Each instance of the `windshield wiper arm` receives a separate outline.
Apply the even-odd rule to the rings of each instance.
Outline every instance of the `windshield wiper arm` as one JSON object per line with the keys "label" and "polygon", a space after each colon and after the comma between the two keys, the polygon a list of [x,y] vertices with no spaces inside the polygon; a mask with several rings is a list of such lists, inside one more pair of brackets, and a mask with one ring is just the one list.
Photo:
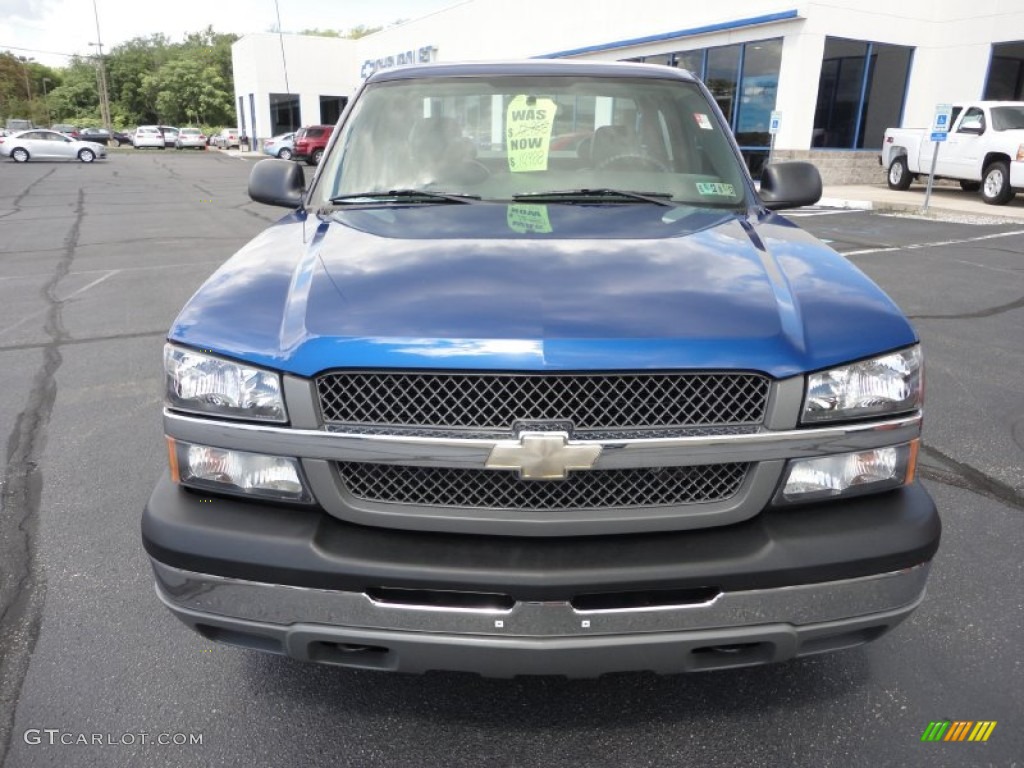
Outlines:
{"label": "windshield wiper arm", "polygon": [[584,188],[582,189],[526,193],[514,195],[513,199],[517,201],[531,201],[550,200],[559,201],[599,199],[614,199],[646,202],[669,207],[674,207],[670,193],[652,192],[639,192],[606,188],[600,188],[592,189]]}
{"label": "windshield wiper arm", "polygon": [[449,193],[412,189],[396,189],[385,191],[376,191],[354,194],[341,195],[330,198],[330,204],[351,204],[394,201],[413,201],[437,203],[469,203],[480,200],[481,196],[457,193]]}

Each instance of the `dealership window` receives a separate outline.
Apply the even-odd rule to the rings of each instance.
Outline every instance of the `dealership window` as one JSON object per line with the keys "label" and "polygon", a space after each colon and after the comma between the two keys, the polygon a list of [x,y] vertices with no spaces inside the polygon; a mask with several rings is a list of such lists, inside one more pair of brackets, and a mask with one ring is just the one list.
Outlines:
{"label": "dealership window", "polygon": [[682,51],[671,55],[669,63],[672,66],[687,70],[699,78],[703,78],[704,71],[705,49],[696,49],[698,50]]}
{"label": "dealership window", "polygon": [[1020,101],[1024,100],[1024,41],[998,43],[992,46],[992,55],[983,99],[992,100]]}
{"label": "dealership window", "polygon": [[674,52],[667,57],[667,65],[687,70],[704,81],[730,124],[752,175],[757,179],[767,159],[770,145],[769,125],[771,112],[775,109],[782,50],[782,38],[776,38],[728,46]]}
{"label": "dealership window", "polygon": [[301,116],[298,96],[289,94],[269,94],[270,116],[272,127],[272,136],[297,130],[301,125]]}
{"label": "dealership window", "polygon": [[826,41],[817,96],[812,143],[814,147],[845,149],[877,149],[881,146],[885,128],[900,125],[913,50],[908,47],[828,37]]}
{"label": "dealership window", "polygon": [[347,97],[337,96],[328,96],[320,95],[320,124],[333,125],[337,122],[348,101]]}
{"label": "dealership window", "polygon": [[740,71],[741,51],[742,46],[734,45],[709,49],[707,53],[706,71],[704,81],[725,116],[726,120],[731,124],[734,116]]}

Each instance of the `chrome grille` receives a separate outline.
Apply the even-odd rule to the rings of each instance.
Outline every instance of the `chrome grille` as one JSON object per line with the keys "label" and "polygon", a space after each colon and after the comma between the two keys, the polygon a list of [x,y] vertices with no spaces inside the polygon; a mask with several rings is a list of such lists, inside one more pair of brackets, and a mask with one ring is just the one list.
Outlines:
{"label": "chrome grille", "polygon": [[569,473],[566,479],[555,481],[524,481],[513,471],[419,467],[340,461],[337,466],[344,484],[352,496],[367,501],[426,506],[547,511],[552,510],[659,507],[726,500],[735,494],[746,475],[748,463],[736,463],[687,467],[599,470]]}
{"label": "chrome grille", "polygon": [[563,373],[435,373],[350,371],[325,374],[316,379],[322,413],[325,423],[418,427],[509,430],[522,421],[569,421],[576,430],[673,428],[698,426],[759,424],[763,421],[770,381],[762,375],[738,373],[611,373],[589,374]]}

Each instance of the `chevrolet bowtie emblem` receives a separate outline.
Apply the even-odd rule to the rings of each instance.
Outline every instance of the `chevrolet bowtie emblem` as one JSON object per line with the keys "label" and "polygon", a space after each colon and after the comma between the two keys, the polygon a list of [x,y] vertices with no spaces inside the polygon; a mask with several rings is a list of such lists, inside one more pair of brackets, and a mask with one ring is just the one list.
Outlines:
{"label": "chevrolet bowtie emblem", "polygon": [[522,432],[517,441],[501,441],[493,448],[485,465],[487,469],[518,469],[521,478],[545,480],[564,479],[569,470],[582,470],[591,469],[603,450],[600,445],[569,444],[568,432]]}

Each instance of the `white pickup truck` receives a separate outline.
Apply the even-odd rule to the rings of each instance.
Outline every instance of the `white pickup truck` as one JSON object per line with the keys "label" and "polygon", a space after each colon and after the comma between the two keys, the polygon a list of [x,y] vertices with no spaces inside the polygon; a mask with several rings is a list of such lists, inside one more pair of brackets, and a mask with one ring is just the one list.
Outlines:
{"label": "white pickup truck", "polygon": [[[1000,205],[1010,202],[1016,191],[1024,190],[1024,102],[979,101],[953,105],[951,128],[946,141],[940,143],[934,177],[959,180],[962,188],[971,191],[980,189],[985,203]],[[885,131],[880,163],[888,170],[888,187],[905,191],[916,177],[929,175],[935,144],[930,139],[931,129],[912,129],[890,128]]]}

